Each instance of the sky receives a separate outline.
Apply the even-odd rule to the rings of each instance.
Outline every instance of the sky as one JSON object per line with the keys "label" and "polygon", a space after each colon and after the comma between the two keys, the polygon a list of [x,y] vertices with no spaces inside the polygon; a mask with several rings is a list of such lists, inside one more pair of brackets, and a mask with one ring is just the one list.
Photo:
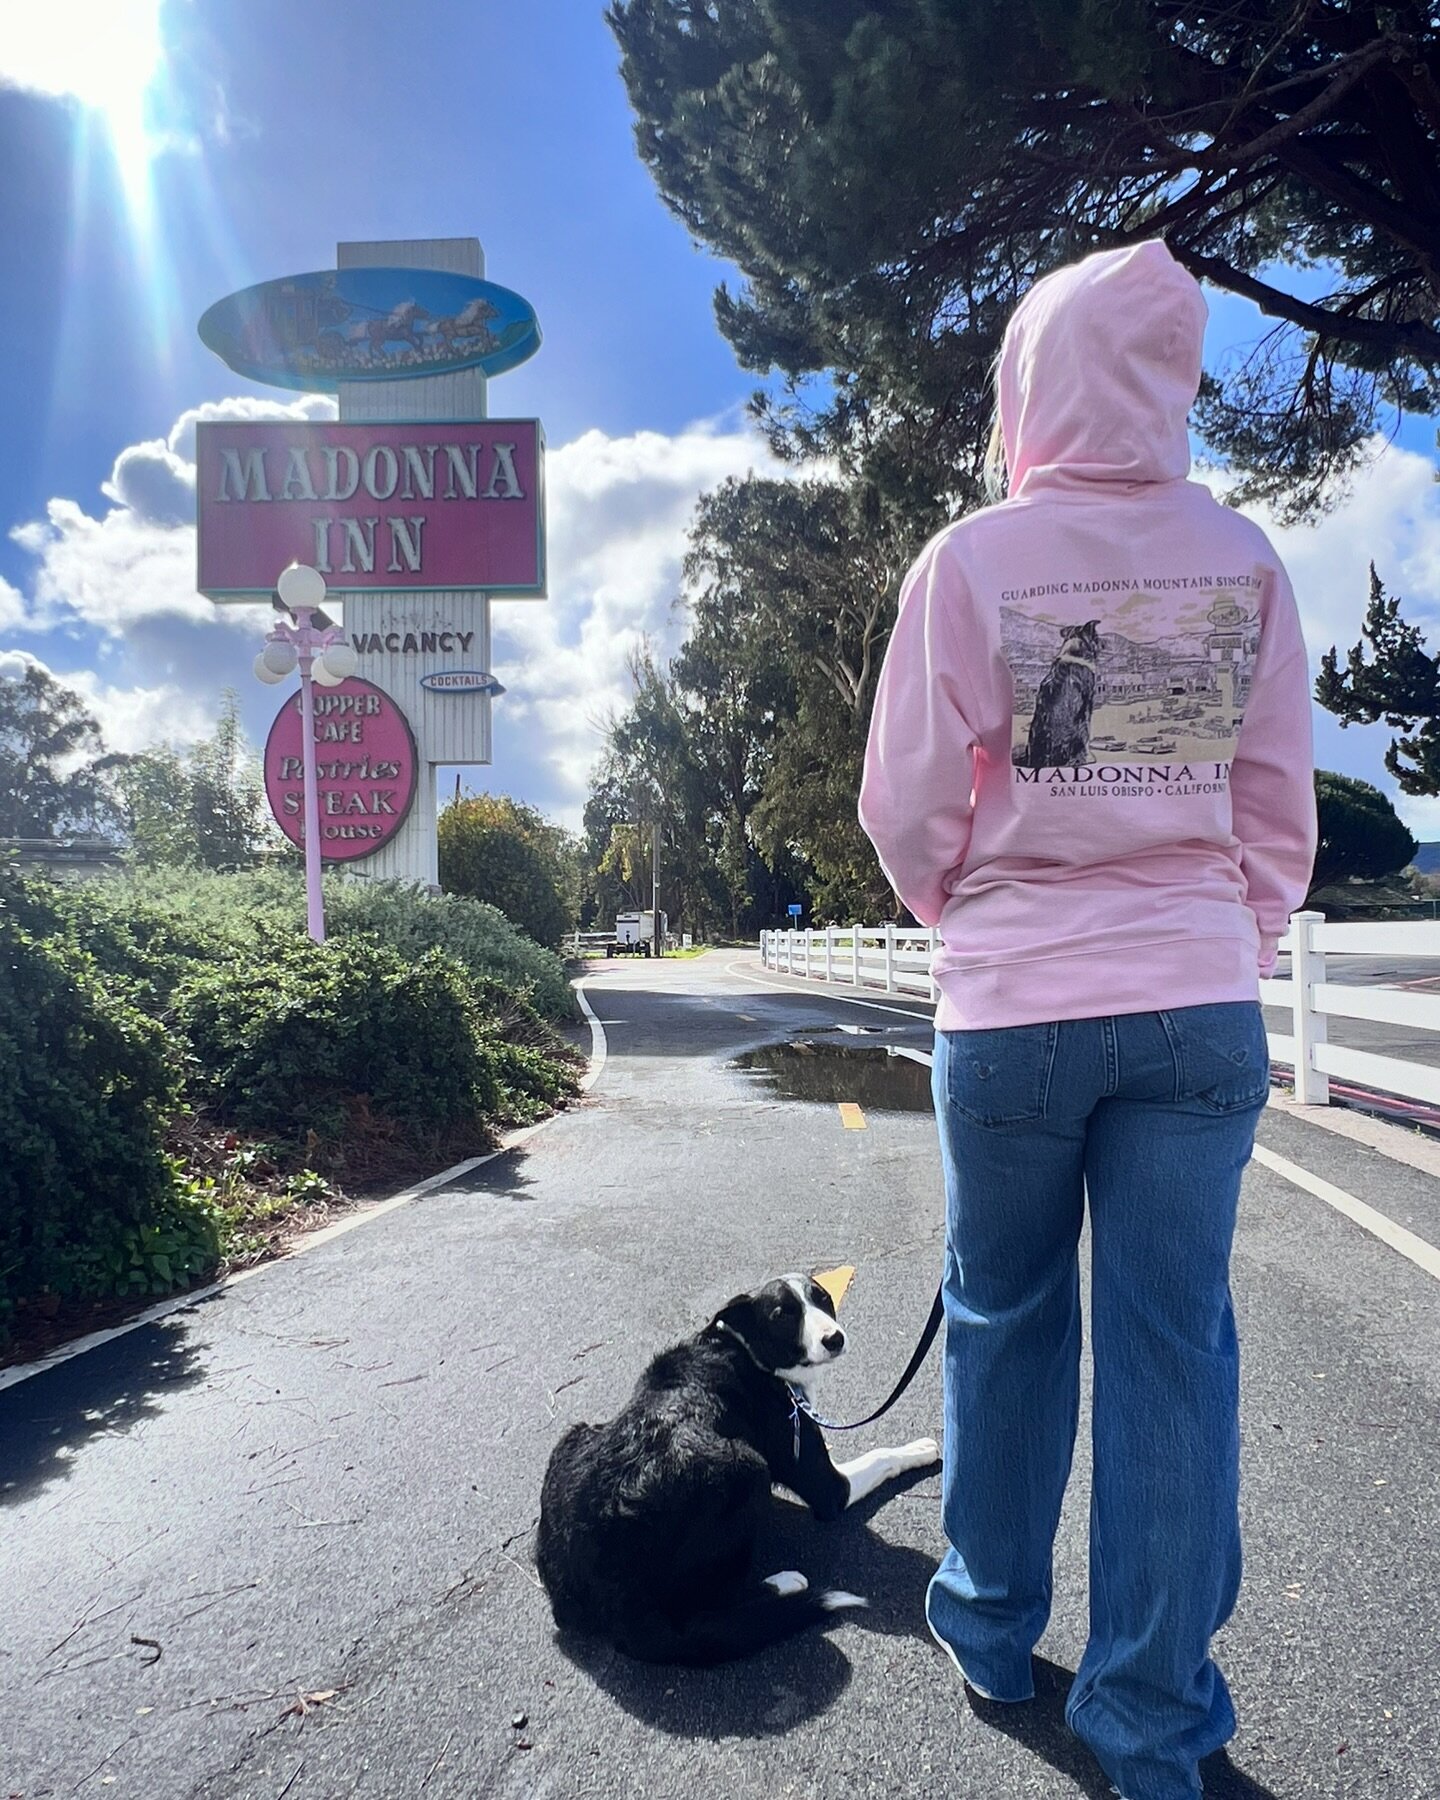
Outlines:
{"label": "sky", "polygon": [[[490,383],[491,414],[541,418],[548,442],[549,599],[494,602],[494,670],[509,691],[495,704],[493,765],[465,771],[465,786],[509,793],[576,827],[608,718],[626,704],[630,653],[645,638],[663,654],[679,644],[680,561],[697,497],[729,476],[773,466],[744,412],[755,378],[739,368],[713,323],[713,288],[736,274],[693,245],[659,198],[635,152],[629,113],[601,0],[388,0],[48,0],[0,18],[0,343],[0,675],[35,659],[84,696],[117,751],[208,734],[227,686],[237,690],[248,735],[262,742],[277,700],[250,672],[269,620],[264,607],[217,607],[194,592],[193,429],[197,417],[329,414],[329,401],[245,381],[201,345],[194,324],[213,300],[256,281],[333,265],[338,240],[468,236],[482,240],[488,278],[522,292],[539,314],[545,341],[536,358]],[[1311,654],[1358,637],[1371,558],[1415,619],[1440,633],[1440,504],[1433,424],[1415,420],[1384,448],[1335,512],[1316,526],[1271,531],[1294,577]],[[1384,727],[1346,731],[1317,712],[1319,762],[1383,785]],[[1215,294],[1207,353],[1212,365],[1260,333],[1260,317],[1247,303]],[[1394,797],[1421,838],[1440,838],[1440,802]]]}

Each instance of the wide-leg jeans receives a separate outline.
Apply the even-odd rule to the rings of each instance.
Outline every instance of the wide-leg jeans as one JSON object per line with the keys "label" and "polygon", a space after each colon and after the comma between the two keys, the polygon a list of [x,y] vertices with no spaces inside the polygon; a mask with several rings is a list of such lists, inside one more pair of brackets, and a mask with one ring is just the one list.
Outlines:
{"label": "wide-leg jeans", "polygon": [[1238,1354],[1228,1268],[1240,1183],[1269,1086],[1266,1041],[1258,1004],[1231,1004],[937,1035],[933,1079],[947,1194],[944,1523],[949,1549],[926,1595],[929,1626],[974,1685],[1000,1701],[1032,1695],[1031,1654],[1050,1616],[1053,1544],[1076,1437],[1082,1328],[1078,1248],[1087,1197],[1091,1224],[1090,1328],[1094,1363],[1088,1641],[1067,1706],[1067,1719],[1127,1800],[1194,1800],[1201,1793],[1197,1762],[1234,1735],[1232,1702],[1209,1645],[1237,1599],[1241,1568],[1238,1516]]}

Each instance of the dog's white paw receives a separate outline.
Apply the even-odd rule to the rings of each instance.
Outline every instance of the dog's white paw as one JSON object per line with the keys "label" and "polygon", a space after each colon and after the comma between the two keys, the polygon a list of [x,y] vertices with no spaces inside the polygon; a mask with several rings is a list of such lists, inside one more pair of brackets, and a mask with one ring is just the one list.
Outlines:
{"label": "dog's white paw", "polygon": [[765,1578],[763,1584],[782,1597],[794,1595],[806,1591],[809,1586],[808,1580],[801,1572],[793,1570],[784,1570]]}
{"label": "dog's white paw", "polygon": [[847,1591],[835,1589],[822,1593],[819,1598],[820,1604],[827,1612],[868,1607],[869,1602],[866,1598]]}
{"label": "dog's white paw", "polygon": [[929,1466],[941,1460],[941,1451],[939,1443],[935,1439],[926,1437],[916,1440],[905,1446],[901,1453],[909,1468],[920,1468]]}

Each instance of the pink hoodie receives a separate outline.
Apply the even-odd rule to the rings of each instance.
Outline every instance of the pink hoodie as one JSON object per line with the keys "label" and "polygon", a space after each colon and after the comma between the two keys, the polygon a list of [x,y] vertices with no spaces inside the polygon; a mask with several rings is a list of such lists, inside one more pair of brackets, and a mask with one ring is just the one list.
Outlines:
{"label": "pink hoodie", "polygon": [[876,696],[859,815],[897,892],[921,923],[940,926],[938,1030],[967,1029],[1251,1000],[1310,878],[1315,839],[1309,674],[1292,588],[1264,532],[1189,479],[1188,413],[1198,390],[1206,309],[1199,287],[1158,241],[1091,256],[1038,282],[1013,314],[1000,357],[999,396],[1011,496],[941,531],[910,570]]}

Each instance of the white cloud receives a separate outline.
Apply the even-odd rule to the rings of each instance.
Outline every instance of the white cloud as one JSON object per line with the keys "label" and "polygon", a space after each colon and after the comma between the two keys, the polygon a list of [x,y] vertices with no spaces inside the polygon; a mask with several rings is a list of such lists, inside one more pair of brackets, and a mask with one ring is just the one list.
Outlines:
{"label": "white cloud", "polygon": [[12,630],[21,626],[26,616],[26,607],[24,595],[4,578],[0,576],[0,631]]}
{"label": "white cloud", "polygon": [[734,474],[784,472],[754,432],[733,423],[697,425],[672,437],[648,432],[614,439],[595,429],[547,455],[549,601],[494,603],[495,672],[510,690],[496,713],[497,752],[501,733],[519,729],[530,755],[548,764],[568,822],[578,823],[592,767],[603,746],[603,723],[631,697],[627,660],[646,638],[663,654],[677,645],[683,626],[672,610],[680,589],[686,533],[700,495]]}
{"label": "white cloud", "polygon": [[1368,565],[1373,561],[1388,591],[1406,599],[1406,616],[1423,625],[1440,621],[1440,494],[1432,459],[1397,446],[1382,447],[1358,478],[1344,503],[1314,526],[1278,527],[1261,508],[1243,509],[1265,527],[1292,577],[1309,646],[1318,664],[1318,654],[1338,643],[1342,650],[1357,639],[1368,596]]}
{"label": "white cloud", "polygon": [[[9,536],[37,560],[29,600],[17,618],[0,591],[0,626],[36,632],[77,625],[89,626],[112,638],[120,638],[142,621],[164,618],[214,626],[218,609],[195,588],[194,471],[195,424],[205,419],[333,418],[336,406],[328,396],[306,395],[290,403],[239,397],[186,410],[165,439],[146,440],[122,450],[101,490],[115,505],[96,517],[69,498],[51,499],[44,518],[13,527]],[[241,615],[249,609],[226,609],[219,615],[230,628],[254,624]]]}
{"label": "white cloud", "polygon": [[81,670],[57,678],[79,693],[98,722],[108,751],[128,753],[148,748],[161,741],[185,745],[209,736],[215,728],[216,710],[213,697],[183,690],[172,682],[153,686],[122,687],[105,682],[93,671]]}
{"label": "white cloud", "polygon": [[195,453],[195,427],[197,423],[218,420],[237,420],[244,421],[290,419],[320,420],[335,419],[339,414],[334,398],[324,394],[305,394],[288,401],[277,401],[254,396],[238,396],[188,409],[179,416],[166,441],[168,450],[175,456],[193,464]]}
{"label": "white cloud", "polygon": [[100,727],[106,751],[130,754],[164,741],[184,745],[209,735],[214,727],[214,707],[198,694],[186,692],[171,681],[153,686],[123,687],[106,682],[95,672],[84,668],[68,671],[54,669],[42,659],[22,650],[0,651],[0,680],[20,679],[29,667],[37,667],[51,675],[61,686],[78,694]]}
{"label": "white cloud", "polygon": [[[1362,471],[1342,505],[1312,526],[1278,526],[1263,508],[1244,508],[1266,530],[1290,573],[1314,670],[1332,644],[1344,655],[1359,638],[1369,595],[1369,566],[1372,560],[1389,594],[1401,596],[1405,618],[1425,631],[1431,651],[1440,652],[1440,492],[1432,459],[1394,445],[1377,446],[1373,459]],[[1440,838],[1440,801],[1401,794],[1382,761],[1394,733],[1382,724],[1341,730],[1336,720],[1316,708],[1318,763],[1370,781],[1390,795],[1401,817],[1421,842]]]}
{"label": "white cloud", "polygon": [[[751,469],[784,473],[754,432],[733,420],[698,424],[671,437],[649,432],[613,439],[597,429],[549,452],[547,463],[549,601],[494,603],[494,671],[509,689],[496,714],[496,748],[504,779],[568,821],[578,823],[591,769],[603,746],[603,721],[629,701],[628,658],[646,638],[662,653],[676,645],[682,625],[673,613],[688,528],[700,493]],[[196,421],[220,418],[333,418],[334,401],[312,394],[287,403],[242,397],[187,410],[167,435],[122,449],[102,490],[113,505],[94,515],[67,497],[50,501],[44,518],[14,527],[10,536],[36,560],[28,596],[0,586],[0,627],[28,632],[94,630],[109,679],[83,687],[78,677],[66,676],[102,714],[117,747],[145,737],[194,736],[209,728],[221,686],[233,684],[252,714],[261,706],[247,664],[266,622],[262,607],[216,607],[195,591],[194,452]],[[114,678],[111,663],[136,677],[130,689]]]}

